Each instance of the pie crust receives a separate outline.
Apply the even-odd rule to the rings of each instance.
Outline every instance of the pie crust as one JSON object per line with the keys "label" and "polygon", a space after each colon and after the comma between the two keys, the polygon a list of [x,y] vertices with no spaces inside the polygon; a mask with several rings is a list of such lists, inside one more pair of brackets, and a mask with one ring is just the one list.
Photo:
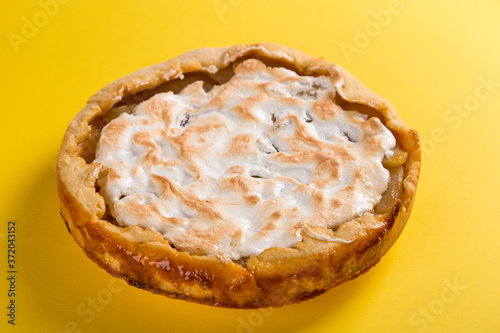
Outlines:
{"label": "pie crust", "polygon": [[[260,43],[220,48],[208,48],[191,51],[163,63],[142,69],[110,84],[92,96],[70,124],[64,136],[57,164],[57,185],[62,217],[70,233],[89,258],[114,276],[126,280],[130,285],[167,296],[220,307],[241,308],[277,307],[310,299],[343,282],[354,278],[374,266],[399,237],[408,219],[415,197],[421,162],[419,138],[417,132],[409,128],[399,117],[391,104],[368,89],[346,70],[323,59],[315,58],[290,48],[275,44]],[[271,247],[257,255],[237,260],[229,260],[221,256],[193,254],[175,248],[159,233],[151,229],[137,226],[121,227],[111,215],[97,184],[101,165],[94,161],[96,148],[103,127],[121,113],[128,112],[138,104],[161,92],[171,91],[177,93],[190,83],[201,80],[207,89],[228,81],[233,74],[234,65],[248,59],[258,59],[268,66],[282,67],[307,76],[325,76],[337,82],[334,103],[343,109],[356,111],[371,117],[378,117],[397,139],[393,157],[384,160],[384,165],[390,172],[389,186],[373,210],[341,225],[333,230],[314,226],[315,234],[325,235],[325,240],[302,233],[302,240],[290,247]]]}

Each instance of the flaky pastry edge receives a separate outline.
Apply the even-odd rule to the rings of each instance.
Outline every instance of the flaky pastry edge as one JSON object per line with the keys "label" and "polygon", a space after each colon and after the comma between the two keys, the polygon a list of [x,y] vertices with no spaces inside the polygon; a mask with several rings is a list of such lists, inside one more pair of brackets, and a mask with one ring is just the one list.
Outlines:
{"label": "flaky pastry edge", "polygon": [[[91,97],[85,106],[70,123],[63,139],[57,163],[57,184],[61,213],[69,231],[88,257],[115,277],[124,279],[131,285],[171,297],[216,306],[235,308],[277,307],[306,300],[322,293],[334,286],[357,276],[375,265],[394,243],[405,226],[414,202],[421,164],[420,144],[417,132],[409,128],[399,117],[391,104],[365,87],[358,79],[341,67],[321,58],[315,58],[294,49],[270,43],[256,43],[222,48],[207,48],[190,51],[168,61],[139,70],[108,85]],[[323,230],[328,237],[342,239],[347,242],[335,242],[316,239],[304,234],[303,241],[291,248],[271,248],[247,260],[246,266],[217,256],[199,256],[177,251],[157,232],[136,226],[119,227],[103,219],[106,209],[105,201],[96,190],[99,163],[88,164],[80,155],[79,146],[91,131],[89,123],[97,117],[104,114],[125,97],[149,89],[192,72],[216,73],[244,57],[278,61],[293,68],[302,75],[326,75],[335,79],[337,93],[347,102],[361,104],[376,110],[383,116],[385,125],[399,136],[398,141],[408,156],[405,166],[402,197],[396,200],[389,214],[367,214],[345,223],[337,231]]]}

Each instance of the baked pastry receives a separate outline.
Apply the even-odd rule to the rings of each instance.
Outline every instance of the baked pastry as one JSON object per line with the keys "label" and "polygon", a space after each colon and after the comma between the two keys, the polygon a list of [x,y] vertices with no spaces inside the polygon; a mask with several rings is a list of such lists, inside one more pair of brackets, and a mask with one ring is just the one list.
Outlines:
{"label": "baked pastry", "polygon": [[131,285],[164,295],[216,306],[239,308],[276,307],[309,299],[366,271],[378,262],[402,232],[412,208],[420,169],[420,148],[418,135],[400,120],[392,105],[369,90],[342,67],[279,45],[261,43],[191,51],[166,62],[140,70],[112,83],[95,94],[70,124],[65,134],[57,163],[57,182],[62,216],[69,231],[90,259],[116,277],[123,278]]}

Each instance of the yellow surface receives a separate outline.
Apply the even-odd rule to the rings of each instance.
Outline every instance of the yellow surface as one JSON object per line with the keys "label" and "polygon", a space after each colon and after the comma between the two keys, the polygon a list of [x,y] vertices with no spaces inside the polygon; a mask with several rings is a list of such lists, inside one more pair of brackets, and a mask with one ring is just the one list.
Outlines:
{"label": "yellow surface", "polygon": [[[0,332],[394,332],[500,332],[500,182],[499,171],[500,119],[500,3],[493,0],[460,1],[442,0],[310,1],[228,0],[180,1],[61,1],[54,7],[55,0],[3,1],[0,6],[1,93],[1,153],[0,284]],[[266,40],[294,47],[315,56],[322,56],[347,68],[369,87],[391,101],[407,124],[418,130],[424,144],[424,161],[415,207],[410,221],[397,243],[374,269],[357,279],[340,286],[313,300],[282,308],[257,311],[219,309],[166,298],[123,285],[91,262],[69,235],[59,215],[53,166],[64,130],[89,96],[106,84],[134,70],[166,60],[188,50],[208,46],[218,46]],[[8,323],[7,221],[16,220],[16,326]]]}

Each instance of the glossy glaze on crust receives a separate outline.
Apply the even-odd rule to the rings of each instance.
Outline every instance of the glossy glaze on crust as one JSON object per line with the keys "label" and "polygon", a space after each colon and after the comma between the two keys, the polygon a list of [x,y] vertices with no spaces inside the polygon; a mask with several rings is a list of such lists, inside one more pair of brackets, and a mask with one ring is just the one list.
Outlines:
{"label": "glossy glaze on crust", "polygon": [[[205,49],[192,51],[164,63],[141,70],[111,84],[92,97],[86,106],[71,123],[65,135],[57,165],[58,189],[62,214],[72,235],[88,256],[113,275],[124,278],[132,285],[169,296],[217,306],[248,308],[285,305],[313,297],[342,282],[355,277],[375,264],[394,242],[404,227],[413,203],[420,166],[420,152],[418,135],[401,121],[390,104],[364,87],[357,79],[340,67],[288,48],[272,44],[251,44],[218,49]],[[206,88],[227,81],[227,73],[233,64],[249,58],[256,58],[266,63],[291,69],[301,75],[327,76],[336,82],[336,104],[347,110],[352,109],[380,118],[397,139],[397,149],[404,153],[405,159],[400,167],[389,167],[393,189],[387,191],[373,214],[367,214],[345,223],[335,230],[318,227],[313,227],[315,234],[342,239],[347,242],[332,242],[310,237],[304,233],[302,241],[289,248],[272,247],[242,262],[236,262],[215,256],[193,255],[175,249],[157,232],[135,226],[120,228],[110,216],[103,199],[98,193],[97,178],[101,165],[92,162],[94,154],[92,150],[104,124],[121,112],[131,112],[134,105],[162,90],[164,86],[170,84],[168,90],[178,92],[186,86],[181,79],[196,81],[196,77],[209,78],[203,83]],[[245,144],[245,138],[241,138],[240,144]]]}

